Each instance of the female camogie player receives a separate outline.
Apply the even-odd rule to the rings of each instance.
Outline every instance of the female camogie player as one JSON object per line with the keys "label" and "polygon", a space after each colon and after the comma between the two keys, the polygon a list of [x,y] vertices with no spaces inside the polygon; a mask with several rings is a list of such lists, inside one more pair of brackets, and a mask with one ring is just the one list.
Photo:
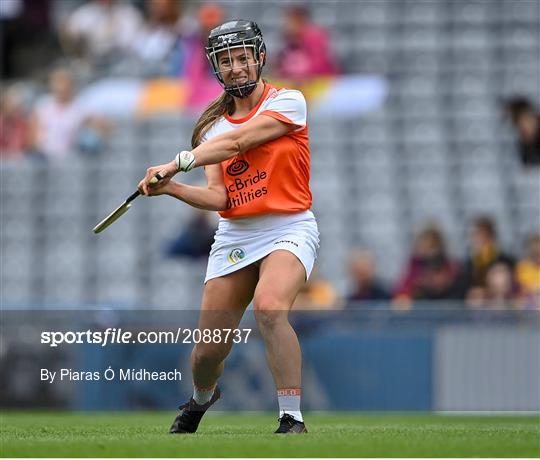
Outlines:
{"label": "female camogie player", "polygon": [[[266,50],[261,31],[255,22],[244,20],[235,20],[224,23],[210,32],[206,54],[218,79],[224,88],[224,93],[209,105],[196,124],[192,139],[193,150],[180,152],[170,163],[149,168],[144,178],[139,184],[139,190],[146,196],[167,194],[198,208],[218,211],[221,217],[210,254],[204,288],[199,324],[200,329],[236,329],[245,310],[252,300],[256,320],[265,344],[268,362],[276,384],[280,413],[280,426],[275,433],[307,433],[300,409],[301,385],[301,352],[296,334],[288,320],[288,314],[297,294],[310,275],[319,245],[317,223],[311,210],[312,197],[309,187],[310,162],[305,99],[299,91],[273,87],[260,78],[266,57]],[[231,340],[218,343],[196,343],[191,358],[194,386],[193,397],[181,409],[171,428],[170,433],[195,433],[204,413],[221,395],[216,383],[223,370],[223,363],[232,348]],[[185,172],[204,165],[208,187],[195,187],[172,181],[172,177],[179,171]]]}

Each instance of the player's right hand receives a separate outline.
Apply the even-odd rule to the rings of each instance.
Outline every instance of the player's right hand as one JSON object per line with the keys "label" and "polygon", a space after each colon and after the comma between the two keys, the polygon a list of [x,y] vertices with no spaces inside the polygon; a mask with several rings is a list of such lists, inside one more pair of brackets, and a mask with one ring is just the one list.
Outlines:
{"label": "player's right hand", "polygon": [[[160,188],[167,184],[171,179],[177,172],[175,160],[166,164],[151,167],[147,169],[145,176],[138,184],[138,189],[140,193],[146,196],[150,196],[150,189],[152,188],[159,187]],[[155,175],[159,173],[162,178],[156,181]]]}

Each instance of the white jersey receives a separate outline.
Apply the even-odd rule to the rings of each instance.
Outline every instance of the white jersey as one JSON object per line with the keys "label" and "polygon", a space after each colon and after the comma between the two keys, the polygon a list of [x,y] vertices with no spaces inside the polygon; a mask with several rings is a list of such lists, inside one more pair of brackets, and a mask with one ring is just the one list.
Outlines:
{"label": "white jersey", "polygon": [[41,153],[45,154],[47,157],[61,159],[73,151],[77,134],[86,116],[83,110],[76,103],[72,102],[65,105],[60,105],[51,96],[47,96],[37,104],[36,115],[38,123],[38,135],[37,146]]}
{"label": "white jersey", "polygon": [[244,123],[250,120],[258,115],[267,111],[275,114],[277,119],[299,126],[298,131],[302,130],[306,126],[307,120],[307,110],[305,98],[301,92],[297,90],[285,89],[280,89],[267,85],[268,86],[259,103],[247,116],[238,119],[234,119],[226,114],[218,119],[203,137],[203,142],[213,137],[230,131],[239,127]]}

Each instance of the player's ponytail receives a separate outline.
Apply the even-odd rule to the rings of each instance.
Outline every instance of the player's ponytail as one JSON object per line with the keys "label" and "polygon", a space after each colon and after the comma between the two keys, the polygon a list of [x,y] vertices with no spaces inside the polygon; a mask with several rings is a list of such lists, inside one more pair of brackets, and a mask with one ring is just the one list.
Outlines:
{"label": "player's ponytail", "polygon": [[197,122],[194,129],[191,141],[192,147],[193,148],[197,147],[201,142],[203,136],[214,123],[216,121],[225,113],[231,115],[234,111],[235,105],[233,96],[225,92],[222,94],[209,104]]}

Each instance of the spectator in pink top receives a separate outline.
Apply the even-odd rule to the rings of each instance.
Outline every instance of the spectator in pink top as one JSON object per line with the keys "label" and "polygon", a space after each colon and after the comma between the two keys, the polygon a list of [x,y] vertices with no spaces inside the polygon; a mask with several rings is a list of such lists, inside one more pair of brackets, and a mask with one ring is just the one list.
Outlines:
{"label": "spectator in pink top", "polygon": [[50,93],[43,96],[36,104],[31,126],[33,151],[51,160],[61,160],[77,151],[89,153],[95,153],[101,150],[104,138],[108,133],[110,126],[108,122],[85,111],[77,102],[75,98],[75,84],[74,77],[69,70],[61,68],[53,71],[49,78]]}
{"label": "spectator in pink top", "polygon": [[77,135],[86,116],[74,101],[74,82],[73,75],[67,69],[57,69],[51,73],[49,82],[50,93],[44,96],[36,103],[32,126],[34,149],[39,153],[50,159],[62,159],[75,150]]}
{"label": "spectator in pink top", "polygon": [[339,72],[330,49],[328,34],[323,28],[311,22],[308,8],[304,6],[293,6],[288,9],[286,13],[284,31],[284,47],[279,53],[274,67],[279,77],[295,80],[302,80],[320,76],[334,75]]}
{"label": "spectator in pink top", "polygon": [[409,308],[414,300],[433,300],[454,299],[458,298],[458,292],[456,286],[458,271],[458,265],[448,256],[445,239],[439,228],[433,225],[428,225],[419,232],[415,239],[411,255],[395,291],[394,304],[395,308]]}
{"label": "spectator in pink top", "polygon": [[211,30],[223,22],[225,13],[222,7],[218,4],[208,3],[201,6],[197,13],[198,24],[195,30],[181,38],[177,45],[173,66],[175,75],[185,79],[188,88],[187,101],[188,107],[198,112],[212,100],[219,95],[222,89],[209,69],[208,62],[204,50],[208,36]]}
{"label": "spectator in pink top", "polygon": [[0,152],[3,158],[21,158],[29,146],[30,137],[29,124],[29,118],[23,106],[21,94],[17,87],[14,85],[0,91]]}

